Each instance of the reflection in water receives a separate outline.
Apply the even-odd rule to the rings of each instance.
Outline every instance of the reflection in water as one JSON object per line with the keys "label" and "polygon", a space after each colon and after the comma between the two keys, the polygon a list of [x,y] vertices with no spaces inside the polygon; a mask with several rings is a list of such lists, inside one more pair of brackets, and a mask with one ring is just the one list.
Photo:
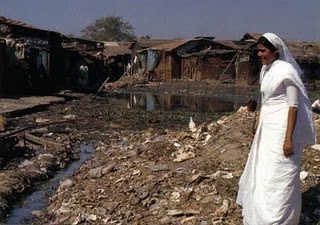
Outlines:
{"label": "reflection in water", "polygon": [[166,111],[179,111],[202,112],[227,112],[236,111],[240,106],[245,104],[246,98],[237,96],[232,97],[210,96],[198,96],[182,95],[160,94],[155,95],[151,93],[113,93],[109,95],[109,97],[112,104],[122,105],[128,108],[138,108],[143,109],[149,111],[159,110]]}
{"label": "reflection in water", "polygon": [[155,109],[155,104],[156,100],[154,96],[148,93],[146,95],[146,110],[149,111],[154,111]]}

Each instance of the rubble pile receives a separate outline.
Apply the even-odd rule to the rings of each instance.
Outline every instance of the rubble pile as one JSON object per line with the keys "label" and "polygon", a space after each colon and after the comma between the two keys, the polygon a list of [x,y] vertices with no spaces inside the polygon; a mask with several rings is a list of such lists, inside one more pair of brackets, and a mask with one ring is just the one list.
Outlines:
{"label": "rubble pile", "polygon": [[[98,101],[92,106],[88,97],[61,105],[50,106],[50,111],[32,115],[53,120],[63,117],[74,118],[78,122],[73,126],[69,126],[69,138],[76,141],[76,143],[89,142],[95,146],[94,156],[69,178],[63,181],[54,195],[50,198],[48,207],[39,215],[33,224],[202,224],[242,224],[241,209],[235,202],[238,188],[238,181],[245,164],[251,141],[250,132],[255,117],[254,113],[236,113],[229,115],[219,115],[219,119],[212,116],[203,117],[196,115],[159,112],[146,112],[142,110],[130,110],[104,104]],[[303,211],[301,224],[315,224],[320,220],[319,195],[320,197],[318,168],[320,159],[320,152],[317,145],[305,150],[301,176],[301,182],[303,190]],[[316,118],[318,130],[320,119]]]}

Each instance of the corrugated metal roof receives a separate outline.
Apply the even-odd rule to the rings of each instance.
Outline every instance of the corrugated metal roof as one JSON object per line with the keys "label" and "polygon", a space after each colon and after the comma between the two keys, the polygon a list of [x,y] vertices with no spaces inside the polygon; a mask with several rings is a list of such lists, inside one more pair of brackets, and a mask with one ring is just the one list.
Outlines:
{"label": "corrugated metal roof", "polygon": [[230,40],[215,40],[212,42],[215,42],[222,45],[226,46],[233,49],[241,49],[241,46],[235,43],[237,42]]}
{"label": "corrugated metal roof", "polygon": [[31,25],[18,20],[10,19],[3,16],[0,16],[0,24],[8,25],[24,28],[31,30],[40,31],[38,32],[46,33],[50,32],[51,34],[55,34],[60,36],[64,36],[58,32],[47,30],[35,27]]}
{"label": "corrugated metal roof", "polygon": [[117,47],[120,45],[116,42],[108,42],[104,41],[103,44],[104,42],[104,46],[109,47]]}
{"label": "corrugated metal roof", "polygon": [[250,33],[248,33],[244,34],[243,39],[242,37],[241,41],[250,40],[257,41],[263,34],[264,33],[252,32]]}
{"label": "corrugated metal roof", "polygon": [[139,45],[142,49],[148,48],[159,45],[166,43],[172,42],[174,40],[164,39],[137,39],[135,42],[131,43],[130,49],[131,48],[135,45]]}
{"label": "corrugated metal roof", "polygon": [[108,57],[113,56],[130,54],[133,52],[128,48],[130,47],[130,43],[124,42],[115,42],[111,45],[105,45],[103,53]]}
{"label": "corrugated metal roof", "polygon": [[103,44],[104,46],[104,42],[100,41],[91,40],[82,38],[68,37],[64,36],[63,42],[65,43],[72,42],[76,42],[84,44],[86,43],[95,44],[101,44],[101,45]]}
{"label": "corrugated metal roof", "polygon": [[214,43],[228,47],[230,49],[235,49],[235,50],[244,48],[243,46],[238,44],[234,41],[224,40],[218,40],[220,41],[215,40],[197,39],[193,39],[189,40],[178,40],[163,44],[152,47],[153,50],[160,50],[167,51],[171,51],[179,47],[188,43],[195,42],[199,42],[204,41],[211,42],[213,46]]}
{"label": "corrugated metal roof", "polygon": [[18,20],[10,19],[3,16],[0,16],[0,23],[11,25],[13,25],[27,28],[34,29],[43,30],[38,28],[37,28],[33,26]]}
{"label": "corrugated metal roof", "polygon": [[295,58],[300,59],[307,59],[314,60],[318,61],[320,49],[320,43],[316,42],[305,42],[291,41],[286,43],[289,49]]}
{"label": "corrugated metal roof", "polygon": [[178,55],[181,57],[186,58],[194,56],[211,56],[227,54],[231,53],[235,53],[238,51],[236,50],[228,50],[222,49],[224,50],[217,50],[207,49],[202,51],[201,51],[188,54]]}
{"label": "corrugated metal roof", "polygon": [[172,42],[162,44],[155,46],[152,47],[153,50],[157,50],[170,51],[174,50],[174,49],[179,47],[184,44],[188,42],[190,40],[178,40],[176,41],[170,41]]}

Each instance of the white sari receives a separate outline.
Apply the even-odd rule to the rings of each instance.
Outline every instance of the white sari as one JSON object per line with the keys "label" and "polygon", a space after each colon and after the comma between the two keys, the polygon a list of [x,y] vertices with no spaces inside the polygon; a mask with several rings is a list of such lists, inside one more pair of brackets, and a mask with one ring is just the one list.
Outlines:
{"label": "white sari", "polygon": [[[259,122],[257,129],[245,168],[239,182],[239,190],[237,199],[237,203],[243,207],[244,225],[298,225],[301,209],[301,195],[299,173],[300,175],[300,162],[303,145],[312,145],[315,141],[315,133],[310,102],[300,78],[297,70],[290,64],[282,60],[278,60],[270,65],[263,67],[261,73],[261,83],[262,103]],[[299,102],[297,119],[293,135],[294,154],[289,157],[285,157],[283,153],[283,145],[286,132],[289,106],[286,95],[286,90],[283,84],[285,79],[290,79],[299,90],[298,97]]]}

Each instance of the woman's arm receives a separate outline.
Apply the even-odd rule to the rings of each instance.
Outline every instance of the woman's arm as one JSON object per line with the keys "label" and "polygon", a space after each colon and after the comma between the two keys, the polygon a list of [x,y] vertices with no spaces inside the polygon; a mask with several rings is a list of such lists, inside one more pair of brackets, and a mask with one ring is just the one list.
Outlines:
{"label": "woman's arm", "polygon": [[293,142],[292,138],[296,122],[298,109],[297,107],[289,107],[288,116],[287,126],[285,138],[283,146],[283,151],[285,156],[288,157],[294,154],[293,149]]}
{"label": "woman's arm", "polygon": [[287,102],[288,100],[289,109],[287,119],[287,127],[284,141],[283,146],[283,152],[286,157],[288,157],[294,154],[293,147],[293,134],[297,118],[298,108],[299,103],[298,100],[298,89],[293,82],[289,79],[284,79],[284,85],[286,86]]}

